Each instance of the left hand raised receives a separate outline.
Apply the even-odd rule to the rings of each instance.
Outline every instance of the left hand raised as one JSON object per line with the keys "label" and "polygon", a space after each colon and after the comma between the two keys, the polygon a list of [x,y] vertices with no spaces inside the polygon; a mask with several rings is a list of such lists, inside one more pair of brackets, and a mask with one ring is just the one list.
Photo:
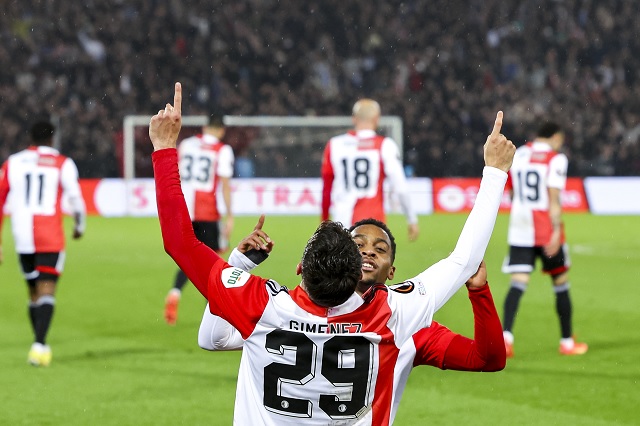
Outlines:
{"label": "left hand raised", "polygon": [[164,110],[161,110],[155,115],[151,119],[149,127],[149,135],[155,151],[168,148],[176,148],[178,136],[181,128],[181,113],[182,91],[181,85],[178,81],[175,85],[174,100],[174,105],[167,103]]}

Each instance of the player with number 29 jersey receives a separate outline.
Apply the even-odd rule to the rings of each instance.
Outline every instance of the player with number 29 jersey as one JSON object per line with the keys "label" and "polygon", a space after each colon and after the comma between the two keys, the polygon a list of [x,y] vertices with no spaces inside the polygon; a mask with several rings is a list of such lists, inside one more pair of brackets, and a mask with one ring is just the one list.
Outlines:
{"label": "player with number 29 jersey", "polygon": [[180,161],[179,165],[183,191],[192,221],[216,222],[220,220],[221,215],[217,204],[217,190],[219,177],[228,178],[233,177],[234,157],[233,151],[230,146],[223,143],[214,136],[209,134],[202,134],[184,139],[178,147]]}
{"label": "player with number 29 jersey", "polygon": [[[554,150],[549,144],[538,141],[526,143],[517,149],[507,183],[506,188],[513,191],[508,240],[509,246],[522,247],[531,247],[544,246],[549,242],[553,229],[549,212],[549,196],[547,188],[555,188],[561,190],[565,189],[568,164],[568,160],[565,155]],[[564,232],[560,242],[564,244]]]}
{"label": "player with number 29 jersey", "polygon": [[245,341],[238,378],[234,424],[289,425],[387,425],[391,423],[395,376],[400,349],[417,331],[431,325],[433,314],[476,272],[488,244],[506,180],[506,173],[492,167],[486,167],[476,202],[452,254],[409,281],[397,286],[376,285],[362,297],[354,293],[343,304],[327,309],[314,303],[301,286],[289,290],[273,281],[255,276],[231,266],[195,238],[180,189],[176,150],[162,149],[153,153],[159,215],[165,248],[209,302],[212,313],[223,318],[239,331]]}
{"label": "player with number 29 jersey", "polygon": [[392,139],[379,135],[371,129],[361,129],[331,138],[325,148],[321,172],[323,181],[322,220],[328,219],[331,206],[333,220],[338,221],[347,227],[362,219],[372,218],[385,222],[383,183],[386,177],[391,185],[391,191],[399,196],[401,205],[409,223],[417,223],[417,217],[412,210],[408,197],[406,180],[397,144]]}
{"label": "player with number 29 jersey", "polygon": [[[56,149],[46,146],[33,146],[9,157],[4,164],[0,173],[0,213],[7,199],[10,207],[13,235],[17,253],[23,254],[57,252],[64,252],[65,242],[62,224],[62,202],[63,194],[69,200],[72,210],[80,215],[81,233],[84,228],[85,207],[78,181],[78,170],[73,160],[59,153]],[[2,223],[2,215],[0,214],[0,227]]]}

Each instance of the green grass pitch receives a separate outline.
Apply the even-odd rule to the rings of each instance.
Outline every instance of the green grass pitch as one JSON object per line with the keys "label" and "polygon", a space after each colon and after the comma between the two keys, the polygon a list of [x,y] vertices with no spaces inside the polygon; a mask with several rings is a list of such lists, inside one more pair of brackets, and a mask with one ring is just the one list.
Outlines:
{"label": "green grass pitch", "polygon": [[[163,251],[157,218],[106,218],[89,217],[87,234],[81,241],[68,241],[66,268],[58,287],[55,316],[49,338],[54,360],[48,369],[27,366],[26,356],[33,337],[28,323],[26,290],[13,249],[8,220],[3,231],[4,262],[0,267],[0,423],[10,425],[231,425],[239,357],[239,353],[209,353],[197,348],[196,332],[205,302],[191,285],[184,292],[177,326],[169,327],[163,321],[163,300],[173,280],[175,265]],[[640,412],[636,405],[640,396],[639,338],[640,306],[640,217],[600,217],[589,215],[567,215],[565,219],[573,265],[571,276],[575,333],[591,346],[586,356],[570,358],[558,355],[558,326],[549,279],[536,272],[522,301],[515,328],[516,356],[501,373],[466,373],[419,367],[412,372],[395,424],[402,425],[451,425],[455,424],[526,425],[625,425],[638,424]],[[398,240],[397,280],[408,279],[452,251],[466,215],[434,215],[421,218],[421,236],[416,243],[408,243],[403,217],[391,216],[388,221]],[[299,283],[294,271],[305,243],[319,221],[316,217],[268,217],[265,227],[276,243],[272,257],[255,272],[290,286]],[[499,271],[506,249],[507,215],[500,215],[486,257],[491,288],[500,314],[509,279]],[[472,336],[472,312],[464,288],[436,315],[436,320],[467,336]],[[255,217],[238,217],[232,241],[236,242],[253,228]]]}

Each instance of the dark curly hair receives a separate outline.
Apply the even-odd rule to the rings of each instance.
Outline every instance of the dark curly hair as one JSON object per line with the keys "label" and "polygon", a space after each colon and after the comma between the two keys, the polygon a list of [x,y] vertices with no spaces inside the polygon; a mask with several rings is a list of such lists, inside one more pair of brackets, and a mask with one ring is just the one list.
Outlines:
{"label": "dark curly hair", "polygon": [[37,143],[44,142],[51,140],[55,131],[55,126],[51,123],[45,120],[36,122],[32,126],[30,132],[32,140]]}
{"label": "dark curly hair", "polygon": [[331,221],[323,221],[306,244],[302,259],[302,278],[304,286],[311,300],[318,305],[325,307],[333,307],[344,303],[355,291],[357,284],[361,277],[362,257],[350,234],[340,223]]}
{"label": "dark curly hair", "polygon": [[547,121],[540,124],[537,130],[536,136],[543,138],[550,138],[557,133],[562,132],[562,129],[560,125],[551,121]]}
{"label": "dark curly hair", "polygon": [[365,225],[373,225],[383,230],[388,236],[390,240],[391,246],[391,263],[393,263],[395,259],[396,251],[396,244],[395,239],[391,231],[386,224],[378,220],[371,218],[367,218],[359,221],[352,225],[348,230],[351,233],[358,227]]}

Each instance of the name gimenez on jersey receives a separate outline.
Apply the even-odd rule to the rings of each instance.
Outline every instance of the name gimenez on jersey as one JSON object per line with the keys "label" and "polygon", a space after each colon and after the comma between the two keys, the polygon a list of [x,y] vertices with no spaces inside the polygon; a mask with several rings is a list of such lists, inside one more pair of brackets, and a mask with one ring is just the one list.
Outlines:
{"label": "name gimenez on jersey", "polygon": [[335,334],[356,333],[360,333],[362,329],[362,323],[309,323],[291,320],[289,322],[289,329],[295,331],[323,334]]}

